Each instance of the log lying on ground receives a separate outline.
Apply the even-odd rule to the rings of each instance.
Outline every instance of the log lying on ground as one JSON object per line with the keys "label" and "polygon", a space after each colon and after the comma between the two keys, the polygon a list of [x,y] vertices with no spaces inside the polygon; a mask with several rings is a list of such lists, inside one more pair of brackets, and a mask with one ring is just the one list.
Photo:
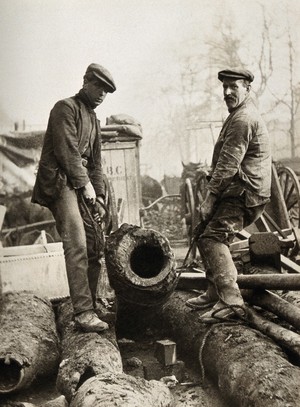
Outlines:
{"label": "log lying on ground", "polygon": [[185,302],[192,294],[176,291],[163,307],[162,318],[167,327],[175,339],[180,349],[193,358],[199,358],[200,367],[218,383],[219,388],[225,399],[238,406],[247,407],[251,406],[260,407],[295,407],[299,405],[300,395],[300,368],[293,365],[289,362],[286,355],[279,346],[258,331],[241,324],[220,323],[212,325],[203,324],[198,321],[199,313],[186,308]]}
{"label": "log lying on ground", "polygon": [[[300,330],[300,308],[290,303],[286,300],[282,298],[278,295],[267,290],[241,290],[244,299],[251,304],[258,306],[264,309],[273,313],[279,317],[295,327],[296,329]],[[300,301],[300,295],[298,292],[299,296]]]}
{"label": "log lying on ground", "polygon": [[[277,274],[264,274],[242,275],[238,275],[237,280],[240,289],[258,289],[281,290],[300,290],[300,274]],[[201,290],[205,290],[207,287],[207,280],[204,274],[196,273],[197,272],[191,273],[187,272],[183,272],[180,276],[178,284],[176,289],[183,290],[194,289]]]}
{"label": "log lying on ground", "polygon": [[0,394],[8,394],[29,387],[37,376],[44,376],[53,374],[57,368],[59,360],[59,352],[58,339],[55,321],[55,316],[50,301],[38,297],[32,293],[24,292],[8,293],[3,295],[0,317]]}
{"label": "log lying on ground", "polygon": [[89,378],[101,373],[105,371],[113,373],[122,373],[122,362],[115,335],[114,326],[110,324],[110,329],[100,334],[94,333],[84,333],[76,330],[72,317],[73,311],[70,299],[59,306],[57,323],[58,329],[61,334],[61,352],[62,361],[60,364],[57,379],[57,388],[66,398],[70,402],[75,393],[82,383]]}
{"label": "log lying on ground", "polygon": [[263,333],[273,339],[277,343],[284,348],[290,350],[300,361],[300,335],[275,323],[264,318],[258,314],[251,308],[247,307],[247,320],[250,325],[259,331]]}
{"label": "log lying on ground", "polygon": [[171,394],[166,385],[161,382],[152,380],[148,381],[125,374],[114,375],[110,373],[106,373],[89,379],[82,385],[71,404],[70,407],[80,407],[97,406],[114,407],[118,406],[127,407],[173,407]]}
{"label": "log lying on ground", "polygon": [[175,257],[167,239],[163,235],[156,231],[151,229],[144,229],[137,226],[127,224],[123,224],[119,229],[108,237],[105,254],[105,258],[109,281],[115,291],[117,302],[117,331],[119,335],[133,335],[137,332],[145,331],[152,320],[156,318],[161,305],[166,302],[169,297],[175,289],[177,283],[176,266]]}
{"label": "log lying on ground", "polygon": [[290,303],[299,308],[300,308],[300,292],[296,291],[289,291],[281,294],[282,298],[286,300]]}
{"label": "log lying on ground", "polygon": [[[57,387],[73,407],[103,406],[108,407],[112,406],[116,407],[153,406],[166,407],[171,406],[171,394],[166,385],[156,381],[150,384],[143,379],[134,378],[123,373],[122,362],[115,335],[114,325],[110,320],[110,329],[100,334],[94,333],[83,333],[76,330],[72,318],[72,307],[70,301],[66,301],[58,309],[58,325],[62,338],[62,359],[57,378]],[[138,404],[130,404],[135,396]]]}

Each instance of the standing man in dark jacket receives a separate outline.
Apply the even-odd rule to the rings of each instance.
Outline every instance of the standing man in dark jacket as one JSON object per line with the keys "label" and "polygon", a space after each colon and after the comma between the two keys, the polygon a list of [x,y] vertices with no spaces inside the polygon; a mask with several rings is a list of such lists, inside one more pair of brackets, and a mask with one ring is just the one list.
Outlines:
{"label": "standing man in dark jacket", "polygon": [[107,94],[115,91],[116,87],[112,76],[105,68],[98,64],[92,63],[88,67],[84,76],[83,87],[75,96],[58,101],[53,108],[50,115],[32,198],[32,202],[48,207],[51,211],[55,219],[57,228],[63,243],[70,294],[73,305],[75,324],[79,330],[100,332],[108,328],[107,324],[99,319],[94,311],[95,307],[97,286],[100,269],[99,258],[103,249],[96,244],[95,235],[91,226],[84,222],[82,209],[97,208],[87,213],[93,213],[94,221],[101,222],[106,213],[104,202],[105,194],[105,186],[103,179],[101,157],[101,143],[100,124],[95,114],[94,109],[103,102]]}
{"label": "standing man in dark jacket", "polygon": [[188,306],[197,309],[204,308],[213,305],[211,310],[202,315],[201,320],[205,322],[212,322],[214,316],[225,317],[232,315],[235,309],[236,313],[243,312],[244,303],[237,284],[237,272],[228,247],[238,232],[258,219],[269,200],[271,183],[271,158],[268,131],[249,94],[254,75],[245,69],[226,69],[218,73],[218,78],[223,84],[224,99],[228,109],[229,115],[224,123],[214,149],[212,161],[212,166],[208,184],[206,197],[200,208],[200,222],[196,229],[196,240],[206,271],[206,276],[208,280],[208,289],[204,294],[186,301]]}

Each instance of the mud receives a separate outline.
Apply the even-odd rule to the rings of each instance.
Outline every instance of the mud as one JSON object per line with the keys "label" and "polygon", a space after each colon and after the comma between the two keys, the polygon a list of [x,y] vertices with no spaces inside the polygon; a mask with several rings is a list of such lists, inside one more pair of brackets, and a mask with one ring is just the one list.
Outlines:
{"label": "mud", "polygon": [[[178,354],[177,359],[183,363],[183,368],[179,378],[181,380],[173,387],[169,387],[174,399],[174,407],[230,407],[222,398],[222,397],[213,383],[207,380],[202,384],[199,366],[196,362],[194,366],[189,359],[183,354]],[[161,332],[153,332],[149,329],[136,339],[119,338],[118,343],[122,359],[124,372],[135,377],[145,378],[145,374],[143,366],[148,366],[152,363],[158,363],[155,356],[156,340],[166,339],[165,333]],[[35,406],[42,407],[47,402],[60,396],[60,392],[56,388],[57,373],[56,373],[47,378],[38,378],[29,389],[4,397],[0,397],[0,407],[23,407],[21,403],[30,403]],[[162,381],[169,380],[162,378]],[[157,376],[158,381],[160,376]]]}

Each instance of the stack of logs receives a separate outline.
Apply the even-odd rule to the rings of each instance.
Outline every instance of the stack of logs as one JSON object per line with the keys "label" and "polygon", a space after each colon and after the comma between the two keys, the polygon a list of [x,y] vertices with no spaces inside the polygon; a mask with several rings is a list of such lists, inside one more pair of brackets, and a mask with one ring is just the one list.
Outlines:
{"label": "stack of logs", "polygon": [[[247,321],[222,321],[212,325],[200,324],[198,312],[190,311],[185,305],[185,301],[193,295],[189,290],[204,290],[207,282],[199,273],[177,275],[175,258],[168,241],[164,236],[153,230],[147,230],[131,225],[123,225],[108,237],[105,256],[110,284],[115,290],[118,309],[116,319],[108,319],[110,329],[102,334],[78,332],[74,327],[70,299],[59,304],[56,318],[51,303],[30,293],[7,294],[3,297],[1,307],[0,358],[0,397],[31,386],[37,376],[57,371],[57,388],[66,398],[65,404],[73,407],[104,406],[141,407],[172,406],[172,395],[167,386],[162,382],[129,376],[123,372],[121,355],[118,348],[116,332],[131,329],[144,329],[146,321],[166,327],[182,351],[193,359],[198,358],[203,379],[208,375],[217,382],[220,392],[229,405],[265,407],[299,406],[300,394],[300,337],[297,332],[300,328],[300,308],[266,289],[278,290],[287,289],[300,290],[300,274],[281,274],[246,276],[239,276],[238,283],[247,302],[254,307],[248,306]],[[288,327],[284,327],[263,317],[257,307],[264,308],[284,321]]]}

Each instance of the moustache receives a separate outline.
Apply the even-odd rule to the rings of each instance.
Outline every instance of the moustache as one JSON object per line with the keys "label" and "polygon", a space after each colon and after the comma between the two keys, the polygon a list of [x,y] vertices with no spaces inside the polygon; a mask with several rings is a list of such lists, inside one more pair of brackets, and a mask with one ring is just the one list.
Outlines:
{"label": "moustache", "polygon": [[232,97],[226,97],[224,98],[225,102],[229,101],[233,101],[233,103],[235,99]]}

